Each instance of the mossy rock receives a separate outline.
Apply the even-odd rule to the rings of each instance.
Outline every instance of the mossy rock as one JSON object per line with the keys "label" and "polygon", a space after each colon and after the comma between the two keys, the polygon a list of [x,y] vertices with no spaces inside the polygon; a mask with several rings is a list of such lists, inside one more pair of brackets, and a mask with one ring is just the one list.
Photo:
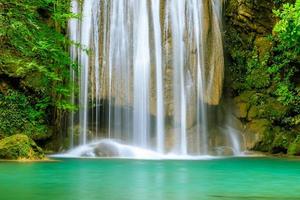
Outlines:
{"label": "mossy rock", "polygon": [[234,112],[236,117],[239,118],[246,118],[247,116],[248,111],[249,107],[249,104],[248,103],[240,102],[241,103],[237,103],[235,106],[235,112]]}
{"label": "mossy rock", "polygon": [[274,137],[274,135],[270,133],[269,128],[270,130],[271,122],[266,119],[256,119],[246,124],[246,134],[245,136],[248,141],[247,149],[251,150],[255,150],[259,151],[268,152],[270,148],[269,148],[273,141]]}
{"label": "mossy rock", "polygon": [[295,137],[295,134],[289,131],[287,131],[280,127],[270,127],[266,129],[261,140],[255,145],[254,150],[259,151],[268,152],[274,154],[282,153],[285,154],[288,152],[289,144],[290,146],[291,141],[293,141]]}
{"label": "mossy rock", "polygon": [[262,61],[266,55],[267,56],[269,54],[272,47],[272,42],[266,37],[257,37],[255,40],[255,45],[257,48],[259,55],[259,60]]}
{"label": "mossy rock", "polygon": [[12,136],[4,138],[5,139],[0,140],[0,159],[19,160],[23,159],[34,160],[39,160],[44,158],[45,157],[43,152],[41,148],[37,146],[35,142],[26,135],[21,134],[17,134]]}
{"label": "mossy rock", "polygon": [[279,119],[283,117],[287,112],[288,111],[288,107],[283,105],[283,104],[279,102],[274,98],[270,98],[268,99],[267,99],[266,103],[263,109],[264,111],[264,115],[269,118],[274,118]]}
{"label": "mossy rock", "polygon": [[236,117],[239,118],[246,118],[249,110],[250,109],[250,105],[249,100],[254,94],[255,96],[255,91],[247,91],[240,94],[240,95],[234,98],[235,107],[235,111],[234,112]]}
{"label": "mossy rock", "polygon": [[243,102],[249,102],[249,101],[252,97],[253,96],[256,94],[256,91],[246,91],[244,92],[243,92],[238,96],[234,98],[234,102],[238,103]]}
{"label": "mossy rock", "polygon": [[289,145],[288,150],[288,155],[293,155],[300,156],[300,139],[299,137],[296,139]]}
{"label": "mossy rock", "polygon": [[21,59],[16,55],[15,55],[16,53],[8,49],[4,49],[4,48],[0,50],[1,57],[0,74],[1,75],[7,75],[10,77],[20,77],[18,73],[17,72],[21,63],[20,62]]}
{"label": "mossy rock", "polygon": [[289,132],[287,132],[278,127],[275,127],[272,131],[272,132],[275,136],[272,144],[270,148],[270,152],[274,154],[278,153],[282,153],[286,154],[287,153],[290,142],[293,140],[293,135]]}
{"label": "mossy rock", "polygon": [[26,75],[21,81],[21,86],[24,88],[29,88],[35,91],[41,91],[45,89],[45,82],[43,77],[41,73],[36,72],[32,72],[32,73]]}
{"label": "mossy rock", "polygon": [[247,129],[251,132],[257,134],[264,134],[270,126],[271,124],[271,122],[266,119],[257,119],[255,120],[254,120],[248,124]]}
{"label": "mossy rock", "polygon": [[247,119],[250,121],[258,117],[259,115],[259,110],[257,106],[251,106],[248,112]]}

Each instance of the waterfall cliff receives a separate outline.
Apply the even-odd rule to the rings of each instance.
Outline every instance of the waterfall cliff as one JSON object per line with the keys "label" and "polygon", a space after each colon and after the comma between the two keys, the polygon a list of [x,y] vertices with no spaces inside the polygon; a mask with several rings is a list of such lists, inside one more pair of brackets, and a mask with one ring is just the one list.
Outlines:
{"label": "waterfall cliff", "polygon": [[218,105],[221,99],[224,67],[224,61],[222,39],[222,0],[87,0],[81,1],[73,0],[71,6],[72,12],[80,14],[80,19],[72,19],[69,23],[70,39],[75,42],[70,48],[72,58],[78,62],[79,68],[78,74],[71,68],[72,81],[79,84],[79,94],[73,94],[71,101],[79,106],[79,111],[71,114],[70,119],[70,132],[72,144],[84,144],[95,139],[108,138],[122,143],[156,151],[162,153],[171,153],[183,155],[206,155],[213,147],[207,121],[207,113],[208,105]]}

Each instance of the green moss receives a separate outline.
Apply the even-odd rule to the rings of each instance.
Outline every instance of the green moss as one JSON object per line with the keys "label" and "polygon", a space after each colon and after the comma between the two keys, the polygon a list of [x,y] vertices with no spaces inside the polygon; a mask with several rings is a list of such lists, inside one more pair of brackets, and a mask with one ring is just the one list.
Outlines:
{"label": "green moss", "polygon": [[270,126],[271,123],[268,120],[264,119],[258,119],[254,120],[250,122],[249,123],[248,129],[252,132],[255,133],[263,134],[266,133],[266,132]]}
{"label": "green moss", "polygon": [[274,129],[273,127],[272,133],[275,135],[274,140],[270,148],[270,152],[273,153],[287,153],[289,145],[293,139],[294,135],[290,132],[288,132],[279,127],[275,127]]}
{"label": "green moss", "polygon": [[259,115],[259,108],[256,106],[251,106],[248,112],[247,119],[248,120],[250,121],[258,117]]}
{"label": "green moss", "polygon": [[17,134],[12,136],[4,138],[5,139],[0,140],[0,159],[8,159],[12,160],[23,159],[31,159],[29,160],[43,159],[44,155],[42,149],[36,145],[34,141],[27,136],[21,134]]}
{"label": "green moss", "polygon": [[272,144],[274,139],[274,135],[270,130],[270,128],[271,124],[269,120],[265,119],[256,119],[248,123],[247,128],[248,131],[252,134],[260,135],[260,141],[257,142],[254,146],[253,150],[267,152],[271,151],[270,150],[271,144]]}
{"label": "green moss", "polygon": [[293,155],[300,156],[300,141],[298,137],[296,140],[295,140],[289,145],[288,150],[288,155]]}
{"label": "green moss", "polygon": [[249,102],[252,97],[256,94],[256,91],[246,91],[242,92],[239,96],[235,97],[234,101],[237,102]]}
{"label": "green moss", "polygon": [[269,38],[265,37],[257,37],[254,44],[257,49],[259,58],[260,63],[261,62],[263,62],[267,55],[268,57],[271,50],[272,46],[272,42]]}

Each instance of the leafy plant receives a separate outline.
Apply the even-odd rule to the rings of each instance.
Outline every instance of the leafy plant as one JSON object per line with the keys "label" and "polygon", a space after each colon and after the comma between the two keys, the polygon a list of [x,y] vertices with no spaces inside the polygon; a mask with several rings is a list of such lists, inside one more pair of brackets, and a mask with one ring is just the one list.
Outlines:
{"label": "leafy plant", "polygon": [[49,99],[44,99],[34,98],[26,96],[18,91],[9,89],[6,94],[0,93],[0,133],[4,135],[11,135],[17,133],[22,133],[26,134],[31,137],[36,139],[43,138],[47,136],[47,132],[45,122],[45,110],[48,103]]}

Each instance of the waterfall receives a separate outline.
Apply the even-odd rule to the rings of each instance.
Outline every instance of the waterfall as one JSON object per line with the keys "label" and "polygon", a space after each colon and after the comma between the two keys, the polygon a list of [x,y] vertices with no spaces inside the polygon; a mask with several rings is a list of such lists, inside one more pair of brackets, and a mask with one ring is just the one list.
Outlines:
{"label": "waterfall", "polygon": [[156,106],[156,149],[159,153],[163,153],[165,149],[164,146],[164,139],[165,135],[164,126],[164,98],[163,93],[164,95],[163,80],[162,58],[162,49],[160,17],[160,1],[158,0],[153,0],[152,2],[151,0],[152,16],[154,36],[155,54],[156,86],[156,99],[157,97]]}
{"label": "waterfall", "polygon": [[[78,52],[77,54],[76,42],[78,42],[78,29],[79,31],[78,24],[78,20],[76,19],[71,19],[69,22],[69,30],[70,40],[75,43],[71,45],[70,46],[70,55],[71,59],[76,61]],[[74,86],[76,78],[75,70],[74,69],[72,65],[70,68],[70,77],[72,85],[72,92],[70,100],[71,104],[75,105],[75,94],[74,92],[75,88]],[[70,126],[70,140],[71,148],[73,147],[74,143],[74,127],[75,117],[75,113],[72,111],[70,114],[69,118]],[[71,12],[74,13],[78,13],[79,11],[78,2],[75,0],[73,0],[71,3]]]}
{"label": "waterfall", "polygon": [[[80,43],[80,45],[70,45],[71,58],[79,64],[78,74],[71,68],[71,80],[74,85],[79,84],[79,95],[72,94],[71,100],[74,104],[78,103],[79,110],[70,114],[70,134],[71,145],[83,145],[89,142],[100,139],[110,139],[127,145],[131,145],[161,153],[171,153],[179,155],[207,155],[214,149],[212,134],[208,127],[208,105],[216,106],[221,101],[224,65],[222,42],[222,8],[223,0],[80,0],[72,0],[71,11],[80,15],[80,19],[70,19],[69,28],[70,39],[75,43]],[[239,146],[236,137],[230,135],[229,140],[235,140],[227,145]]]}

